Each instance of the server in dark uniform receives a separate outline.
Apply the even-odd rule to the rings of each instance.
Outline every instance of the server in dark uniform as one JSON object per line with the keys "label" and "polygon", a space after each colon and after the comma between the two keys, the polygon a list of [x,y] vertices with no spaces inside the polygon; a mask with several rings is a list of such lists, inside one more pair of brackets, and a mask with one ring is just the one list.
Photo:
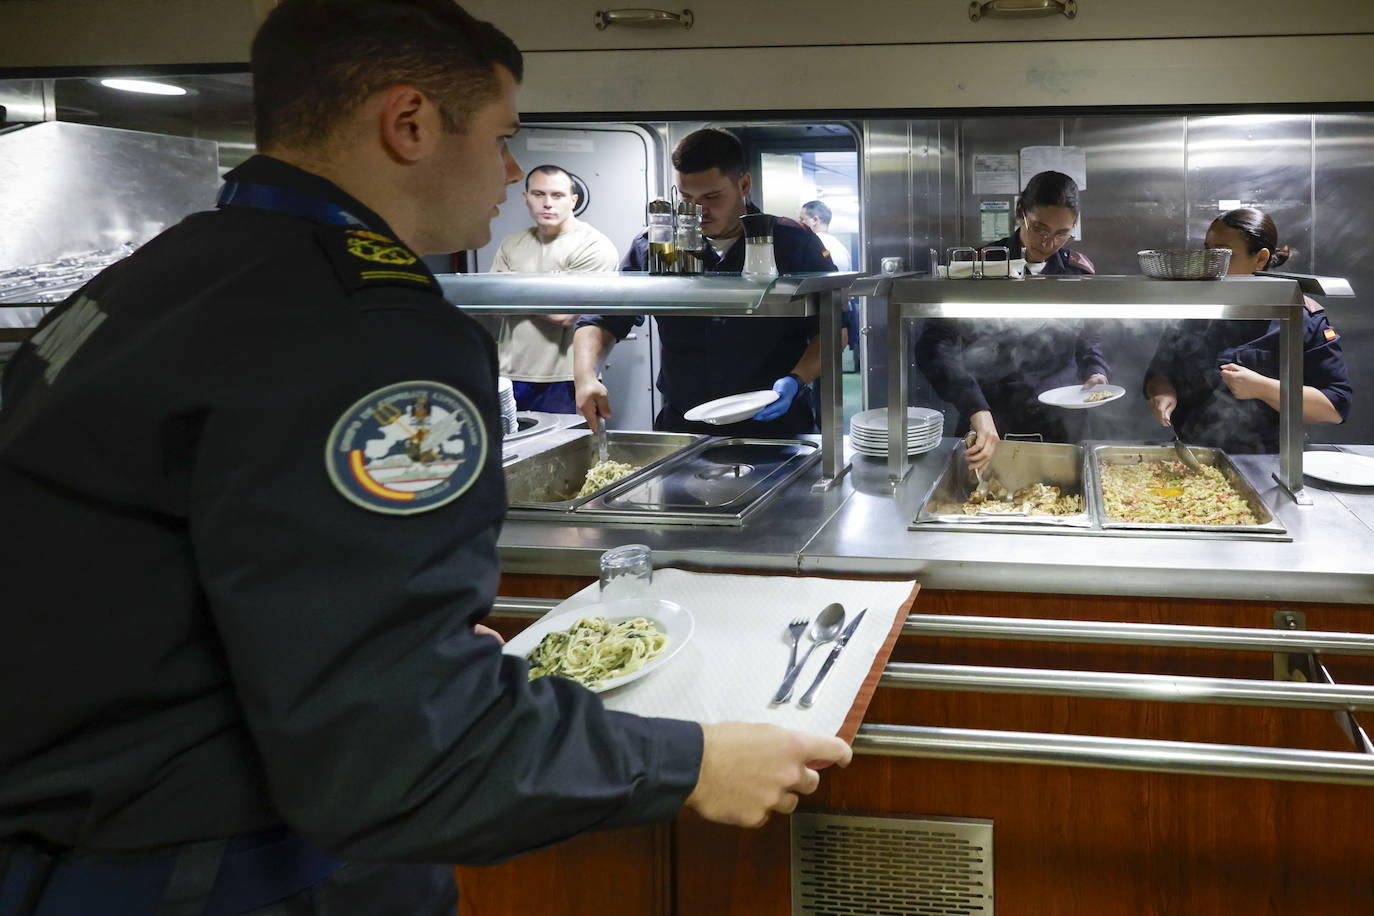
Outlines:
{"label": "server in dark uniform", "polygon": [[[1163,335],[1145,377],[1144,390],[1151,413],[1164,425],[1173,425],[1183,440],[1236,453],[1276,453],[1279,448],[1279,320],[1214,320],[1180,321]],[[1352,393],[1339,336],[1319,303],[1305,297],[1302,407],[1304,423],[1342,423],[1349,416]],[[1271,216],[1250,207],[1222,213],[1209,227],[1204,241],[1207,248],[1228,248],[1233,252],[1226,273],[1244,276],[1281,265],[1292,255],[1288,246],[1278,247],[1277,227]]]}
{"label": "server in dark uniform", "polygon": [[760,726],[647,719],[605,711],[595,694],[559,677],[528,682],[524,660],[502,657],[498,637],[481,627],[499,581],[496,539],[505,509],[493,340],[445,300],[417,254],[479,247],[490,238],[489,221],[520,171],[505,146],[519,126],[513,97],[522,57],[505,36],[446,0],[285,0],[272,11],[252,46],[259,155],[229,173],[218,211],[195,214],[101,274],[50,314],[6,369],[0,425],[0,575],[6,583],[0,638],[0,914],[7,916],[452,915],[457,900],[450,863],[490,863],[588,831],[670,817],[685,803],[712,819],[755,825],[817,785],[807,761],[848,760],[844,742]]}
{"label": "server in dark uniform", "polygon": [[[990,462],[1001,438],[1007,435],[1037,437],[1045,441],[1070,442],[1084,438],[1084,411],[1069,411],[1039,403],[1039,393],[1074,383],[1089,388],[1108,382],[1109,366],[1103,352],[1100,322],[1069,319],[1025,319],[926,319],[915,345],[916,362],[939,395],[959,410],[958,435],[973,430],[976,439],[967,452],[970,466],[981,469]],[[1047,170],[1032,177],[1016,202],[1016,232],[984,247],[1008,247],[1011,259],[1025,258],[1027,274],[1092,275],[1095,270],[1087,257],[1065,247],[1079,216],[1079,190],[1071,176]]]}
{"label": "server in dark uniform", "polygon": [[[662,316],[657,318],[663,359],[657,382],[664,404],[654,422],[655,429],[715,434],[778,437],[814,432],[816,423],[808,397],[797,394],[820,374],[819,318],[742,318]],[[703,268],[708,272],[740,274],[745,263],[742,215],[761,212],[748,201],[751,179],[738,138],[723,130],[709,127],[686,136],[672,154],[681,199],[703,205],[702,228],[708,241]],[[574,337],[574,368],[578,410],[594,428],[598,418],[612,415],[606,388],[597,377],[601,363],[614,344],[645,319],[641,316],[583,316],[579,319]],[[774,235],[775,261],[780,274],[836,270],[818,237],[795,220],[777,217]],[[780,397],[749,419],[728,426],[688,421],[683,415],[693,407],[726,396],[772,388]],[[620,265],[623,271],[645,271],[648,264],[648,234],[640,233]]]}

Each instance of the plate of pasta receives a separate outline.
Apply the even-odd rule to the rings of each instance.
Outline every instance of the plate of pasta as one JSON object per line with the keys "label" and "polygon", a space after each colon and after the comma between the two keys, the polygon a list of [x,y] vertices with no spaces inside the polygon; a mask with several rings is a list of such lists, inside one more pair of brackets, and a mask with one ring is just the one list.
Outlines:
{"label": "plate of pasta", "polygon": [[570,608],[542,618],[505,643],[504,653],[527,659],[530,679],[551,675],[570,678],[598,693],[614,689],[637,680],[666,665],[689,641],[695,628],[692,613],[674,602],[650,598],[634,598]]}

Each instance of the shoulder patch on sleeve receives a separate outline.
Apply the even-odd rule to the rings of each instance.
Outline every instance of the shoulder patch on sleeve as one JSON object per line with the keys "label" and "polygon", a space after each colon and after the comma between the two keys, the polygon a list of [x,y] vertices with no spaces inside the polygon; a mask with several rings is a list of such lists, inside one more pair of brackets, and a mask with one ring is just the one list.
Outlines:
{"label": "shoulder patch on sleeve", "polygon": [[407,515],[433,510],[457,499],[473,485],[484,467],[490,439],[478,411],[469,398],[455,388],[435,381],[416,380],[396,383],[371,392],[350,406],[335,423],[325,446],[325,467],[330,480],[345,498],[364,509],[384,514]]}
{"label": "shoulder patch on sleeve", "polygon": [[1089,258],[1080,252],[1071,250],[1068,254],[1068,260],[1072,266],[1084,270],[1090,274],[1095,274],[1095,267]]}
{"label": "shoulder patch on sleeve", "polygon": [[433,275],[416,254],[400,241],[378,233],[356,228],[327,225],[317,228],[317,238],[345,289],[352,291],[366,287],[395,285],[424,289],[438,293],[440,288]]}

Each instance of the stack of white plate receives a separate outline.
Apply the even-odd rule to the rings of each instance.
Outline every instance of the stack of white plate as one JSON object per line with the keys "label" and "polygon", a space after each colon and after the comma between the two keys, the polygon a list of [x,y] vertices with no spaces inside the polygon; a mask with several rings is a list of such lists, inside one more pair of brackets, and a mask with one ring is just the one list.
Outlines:
{"label": "stack of white plate", "polygon": [[517,429],[516,408],[516,403],[511,379],[504,377],[498,377],[498,388],[500,404],[503,421],[503,432],[510,433]]}
{"label": "stack of white plate", "polygon": [[[862,454],[881,457],[887,455],[888,443],[888,412],[885,407],[859,412],[850,419],[850,442],[855,449]],[[939,411],[921,407],[908,407],[906,427],[907,455],[914,455],[928,451],[938,446],[943,433],[944,417]]]}

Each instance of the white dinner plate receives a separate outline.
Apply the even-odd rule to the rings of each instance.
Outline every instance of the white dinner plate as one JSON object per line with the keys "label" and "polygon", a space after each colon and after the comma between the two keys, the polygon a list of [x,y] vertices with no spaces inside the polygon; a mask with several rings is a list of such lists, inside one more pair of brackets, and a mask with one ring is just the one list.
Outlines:
{"label": "white dinner plate", "polygon": [[[875,408],[856,413],[851,419],[851,428],[869,432],[880,432],[885,434],[888,426],[887,417],[887,408]],[[921,407],[907,407],[907,429],[908,433],[914,430],[920,431],[938,424],[943,426],[943,414],[933,409]]]}
{"label": "white dinner plate", "polygon": [[1303,474],[1322,481],[1348,486],[1374,487],[1374,458],[1337,451],[1303,451]]}
{"label": "white dinner plate", "polygon": [[[1069,385],[1039,393],[1038,400],[1049,405],[1064,408],[1075,409],[1099,407],[1122,397],[1125,393],[1124,387],[1110,384],[1103,384],[1087,390],[1080,385]],[[1085,400],[1089,396],[1104,391],[1109,392],[1111,397],[1089,402]]]}
{"label": "white dinner plate", "polygon": [[778,393],[770,389],[732,395],[703,403],[692,408],[683,415],[686,420],[717,425],[736,423],[750,418],[764,407],[779,399]]}
{"label": "white dinner plate", "polygon": [[504,654],[522,657],[533,651],[547,634],[571,628],[583,617],[600,616],[617,623],[637,616],[652,619],[668,637],[668,642],[661,653],[636,671],[604,681],[600,686],[588,688],[594,692],[601,693],[630,683],[666,665],[689,641],[694,631],[694,618],[690,611],[673,602],[649,598],[632,598],[565,609],[543,617],[509,640],[503,648]]}

